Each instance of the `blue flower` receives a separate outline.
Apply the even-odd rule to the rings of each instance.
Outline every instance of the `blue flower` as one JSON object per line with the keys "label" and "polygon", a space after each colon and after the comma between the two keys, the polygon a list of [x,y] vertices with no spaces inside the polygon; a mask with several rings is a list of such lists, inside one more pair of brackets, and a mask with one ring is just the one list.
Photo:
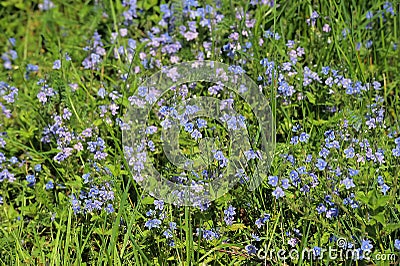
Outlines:
{"label": "blue flower", "polygon": [[254,150],[250,149],[250,150],[244,152],[245,155],[248,161],[252,159],[260,158],[259,157],[259,156]]}
{"label": "blue flower", "polygon": [[281,184],[284,189],[288,189],[290,185],[289,182],[289,180],[287,179],[283,179],[282,181],[281,179]]}
{"label": "blue flower", "polygon": [[382,176],[378,176],[377,178],[377,182],[379,186],[382,186],[384,184],[384,180]]}
{"label": "blue flower", "polygon": [[290,144],[296,145],[296,143],[297,145],[299,141],[299,137],[297,136],[295,136],[291,138]]}
{"label": "blue flower", "polygon": [[193,123],[189,123],[191,122],[185,124],[185,129],[184,130],[190,133],[192,132],[194,127]]}
{"label": "blue flower", "polygon": [[370,240],[366,239],[368,240],[363,239],[365,240],[362,240],[361,246],[361,250],[365,252],[366,251],[370,252],[373,247],[373,245],[372,245]]}
{"label": "blue flower", "polygon": [[48,181],[45,186],[46,190],[49,190],[54,188],[54,185],[52,181]]}
{"label": "blue flower", "polygon": [[353,179],[347,177],[346,179],[342,180],[342,182],[341,183],[345,185],[346,189],[349,189],[355,187],[355,185],[353,181]]}
{"label": "blue flower", "polygon": [[99,91],[98,89],[97,95],[103,99],[104,99],[107,92],[106,91],[102,86],[100,89],[99,87]]}
{"label": "blue flower", "polygon": [[172,230],[176,230],[177,226],[178,225],[174,222],[170,222],[169,224],[169,228]]}
{"label": "blue flower", "polygon": [[307,134],[307,133],[303,132],[301,133],[299,138],[300,142],[307,142],[310,136]]}
{"label": "blue flower", "polygon": [[381,191],[385,196],[387,192],[390,188],[391,187],[387,186],[389,185],[383,184],[381,188]]}
{"label": "blue flower", "polygon": [[167,230],[163,232],[164,237],[168,239],[168,238],[172,238],[173,236],[171,230],[167,229]]}
{"label": "blue flower", "polygon": [[326,212],[327,209],[326,208],[321,202],[317,207],[316,209],[319,215],[320,214]]}
{"label": "blue flower", "polygon": [[223,155],[222,151],[216,151],[214,154],[214,159],[218,160],[219,161],[225,159],[224,155]]}
{"label": "blue flower", "polygon": [[200,138],[202,138],[202,136],[201,132],[196,129],[191,133],[191,137],[195,139],[196,140]]}
{"label": "blue flower", "polygon": [[350,147],[346,149],[345,148],[344,152],[346,156],[346,158],[353,158],[355,155],[354,148],[352,147]]}
{"label": "blue flower", "polygon": [[224,214],[228,216],[234,216],[236,214],[235,210],[236,208],[230,205],[225,211],[224,209]]}
{"label": "blue flower", "polygon": [[35,184],[36,180],[34,175],[27,175],[26,178],[27,182],[28,180],[28,185],[31,186]]}
{"label": "blue flower", "polygon": [[339,213],[337,208],[333,208],[329,209],[326,213],[326,217],[328,218],[332,218],[337,217]]}
{"label": "blue flower", "polygon": [[314,258],[315,257],[319,257],[321,254],[321,248],[317,246],[316,245],[313,249]]}
{"label": "blue flower", "polygon": [[359,170],[349,168],[348,171],[349,169],[349,174],[351,177],[355,176],[359,174]]}
{"label": "blue flower", "polygon": [[301,180],[300,180],[298,172],[296,170],[292,170],[290,173],[290,177],[294,186],[297,186],[299,184]]}
{"label": "blue flower", "polygon": [[225,211],[224,209],[224,215],[225,213],[224,220],[227,225],[232,225],[233,223],[234,218],[235,214],[236,214],[235,209],[234,207],[230,205]]}
{"label": "blue flower", "polygon": [[160,224],[161,226],[161,221],[158,219],[150,219],[152,220],[148,220],[145,224],[145,228],[146,227],[150,229],[155,228],[159,228]]}
{"label": "blue flower", "polygon": [[199,129],[200,129],[207,126],[207,122],[203,119],[197,119],[197,125]]}
{"label": "blue flower", "polygon": [[324,75],[328,75],[329,73],[330,67],[328,66],[324,66],[326,67],[322,67],[322,72]]}
{"label": "blue flower", "polygon": [[246,245],[245,250],[246,250],[248,254],[256,254],[258,249],[253,245],[249,244],[250,245]]}
{"label": "blue flower", "polygon": [[272,195],[276,197],[276,199],[280,199],[278,198],[283,197],[285,196],[285,192],[278,186],[272,193]]}
{"label": "blue flower", "polygon": [[398,250],[400,251],[400,240],[399,239],[395,239],[394,247]]}
{"label": "blue flower", "polygon": [[319,154],[320,156],[326,159],[330,152],[329,150],[324,147],[324,149],[323,147]]}
{"label": "blue flower", "polygon": [[61,68],[61,60],[58,60],[54,61],[53,65],[53,69],[56,69],[57,70]]}
{"label": "blue flower", "polygon": [[163,210],[164,206],[164,201],[162,200],[154,200],[155,209],[158,210],[156,209],[160,210]]}
{"label": "blue flower", "polygon": [[278,182],[278,177],[276,176],[269,176],[268,179],[269,180],[268,183],[269,184],[275,187],[277,186]]}
{"label": "blue flower", "polygon": [[316,167],[321,171],[325,169],[327,165],[326,161],[322,160],[324,159],[318,158],[317,160]]}
{"label": "blue flower", "polygon": [[39,172],[43,169],[42,168],[41,164],[37,164],[34,166],[34,170],[37,172]]}
{"label": "blue flower", "polygon": [[113,206],[110,202],[105,209],[106,212],[109,213],[113,213],[114,211],[114,210]]}
{"label": "blue flower", "polygon": [[398,157],[400,157],[400,146],[399,146],[394,149],[392,149],[392,152],[393,156]]}
{"label": "blue flower", "polygon": [[260,241],[261,240],[259,236],[256,234],[252,233],[251,236],[255,241]]}

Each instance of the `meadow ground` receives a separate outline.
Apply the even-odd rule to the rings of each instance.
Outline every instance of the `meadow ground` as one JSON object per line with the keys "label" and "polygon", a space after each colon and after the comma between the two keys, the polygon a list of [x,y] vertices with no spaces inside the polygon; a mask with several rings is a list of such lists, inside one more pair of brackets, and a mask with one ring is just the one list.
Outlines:
{"label": "meadow ground", "polygon": [[[396,1],[274,1],[262,0],[240,1],[227,0],[205,1],[184,0],[106,1],[40,1],[0,0],[0,264],[5,265],[345,265],[397,265],[400,260],[400,204],[399,200],[400,136],[400,47],[400,4]],[[181,190],[169,189],[159,184],[158,175]],[[146,83],[154,73],[158,79],[153,87]],[[169,88],[164,94],[158,87]]]}

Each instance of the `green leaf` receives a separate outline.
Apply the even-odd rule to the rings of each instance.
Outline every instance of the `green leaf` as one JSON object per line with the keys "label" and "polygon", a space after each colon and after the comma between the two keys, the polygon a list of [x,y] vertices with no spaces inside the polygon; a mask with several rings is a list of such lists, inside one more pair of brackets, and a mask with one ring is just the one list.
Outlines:
{"label": "green leaf", "polygon": [[385,233],[390,234],[395,231],[400,229],[400,224],[398,223],[394,224],[396,223],[390,223],[389,225],[388,223],[382,231],[387,232]]}
{"label": "green leaf", "polygon": [[154,204],[154,198],[150,197],[146,197],[140,201],[142,202],[140,203],[148,205],[150,204]]}
{"label": "green leaf", "polygon": [[308,99],[310,103],[315,104],[316,100],[315,96],[310,92],[306,91],[305,94]]}
{"label": "green leaf", "polygon": [[240,223],[235,223],[237,224],[232,224],[229,228],[230,231],[237,231],[243,229],[247,228],[246,227],[244,224]]}
{"label": "green leaf", "polygon": [[371,216],[374,219],[384,226],[386,225],[385,218],[385,211],[383,211],[375,215]]}
{"label": "green leaf", "polygon": [[377,198],[375,204],[377,205],[372,207],[376,207],[373,209],[376,209],[380,207],[386,206],[390,200],[391,198],[391,196],[387,195],[383,195],[385,196],[381,196]]}

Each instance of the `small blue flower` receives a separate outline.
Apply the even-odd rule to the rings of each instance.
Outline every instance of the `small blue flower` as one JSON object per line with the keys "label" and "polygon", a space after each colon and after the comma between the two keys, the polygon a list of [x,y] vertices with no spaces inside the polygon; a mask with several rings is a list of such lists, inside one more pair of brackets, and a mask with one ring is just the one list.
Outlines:
{"label": "small blue flower", "polygon": [[341,183],[345,185],[346,189],[349,189],[355,187],[355,185],[353,181],[353,179],[347,177],[346,179],[342,180],[342,182]]}
{"label": "small blue flower", "polygon": [[315,257],[319,257],[321,254],[321,248],[317,246],[316,245],[313,249],[313,253]]}
{"label": "small blue flower", "polygon": [[337,217],[339,213],[338,208],[333,208],[329,209],[326,213],[326,217],[328,218],[332,218]]}
{"label": "small blue flower", "polygon": [[37,172],[39,172],[43,169],[42,168],[41,164],[37,164],[34,166],[34,170]]}
{"label": "small blue flower", "polygon": [[268,179],[269,180],[268,183],[269,184],[274,187],[276,187],[278,183],[278,177],[276,176],[269,176]]}
{"label": "small blue flower", "polygon": [[185,131],[191,133],[192,132],[194,127],[193,123],[189,123],[191,122],[187,123],[186,122],[184,129]]}
{"label": "small blue flower", "polygon": [[400,157],[400,146],[399,146],[394,149],[392,149],[392,152],[393,156],[398,157]]}
{"label": "small blue flower", "polygon": [[199,129],[200,129],[207,126],[207,122],[203,119],[197,119],[197,125]]}
{"label": "small blue flower", "polygon": [[85,173],[87,174],[83,174],[82,177],[84,181],[84,185],[85,184],[90,182],[89,177],[90,179],[90,173]]}
{"label": "small blue flower", "polygon": [[107,92],[106,91],[102,86],[101,89],[100,87],[97,93],[97,95],[103,99],[105,98]]}
{"label": "small blue flower", "polygon": [[61,68],[61,60],[58,60],[54,61],[53,65],[53,69],[56,69],[57,70]]}
{"label": "small blue flower", "polygon": [[383,184],[381,188],[381,191],[385,196],[387,192],[390,188],[391,187],[387,186],[389,185]]}
{"label": "small blue flower", "polygon": [[106,212],[109,213],[113,213],[114,211],[114,210],[113,206],[110,202],[105,209]]}
{"label": "small blue flower", "polygon": [[152,220],[148,220],[145,224],[145,228],[146,227],[150,229],[155,228],[159,228],[160,224],[161,226],[161,221],[158,219],[150,219]]}
{"label": "small blue flower", "polygon": [[367,251],[370,252],[373,247],[373,245],[372,245],[370,240],[366,239],[368,240],[363,239],[365,240],[362,240],[361,246],[361,250],[363,251]]}
{"label": "small blue flower", "polygon": [[258,249],[253,245],[249,244],[250,245],[246,245],[245,250],[246,250],[248,254],[256,254]]}
{"label": "small blue flower", "polygon": [[170,222],[169,224],[169,228],[172,230],[176,230],[177,226],[178,225],[174,222]]}
{"label": "small blue flower", "polygon": [[329,150],[324,147],[325,148],[322,148],[319,154],[320,156],[326,159],[330,152]]}
{"label": "small blue flower", "polygon": [[200,138],[201,140],[202,136],[201,132],[196,129],[191,133],[191,137],[196,140],[200,139],[198,138]]}
{"label": "small blue flower", "polygon": [[382,186],[384,184],[384,180],[382,176],[378,176],[377,178],[377,182],[379,186]]}
{"label": "small blue flower", "polygon": [[299,140],[299,137],[297,136],[295,136],[291,138],[290,144],[294,145],[298,144]]}
{"label": "small blue flower", "polygon": [[349,169],[349,174],[351,177],[355,176],[359,174],[359,170],[354,169],[350,168]]}
{"label": "small blue flower", "polygon": [[324,66],[326,67],[322,67],[322,72],[324,75],[328,75],[329,73],[330,67],[328,66]]}
{"label": "small blue flower", "polygon": [[155,209],[158,210],[156,209],[160,210],[163,210],[164,206],[164,201],[162,200],[154,200]]}
{"label": "small blue flower", "polygon": [[400,239],[395,239],[394,247],[398,250],[400,251]]}
{"label": "small blue flower", "polygon": [[289,180],[287,179],[283,179],[281,182],[281,184],[284,189],[288,189],[290,185],[289,182]]}
{"label": "small blue flower", "polygon": [[225,211],[224,209],[224,214],[228,216],[234,216],[236,214],[235,210],[236,208],[230,205]]}
{"label": "small blue flower", "polygon": [[259,236],[257,234],[253,233],[252,232],[251,236],[254,240],[258,242],[259,241],[261,240]]}
{"label": "small blue flower", "polygon": [[311,135],[306,134],[308,133],[303,132],[301,133],[299,138],[300,142],[307,142],[310,136]]}
{"label": "small blue flower", "polygon": [[353,158],[355,155],[354,148],[352,147],[350,147],[346,149],[345,148],[344,152],[346,156],[346,158]]}
{"label": "small blue flower", "polygon": [[28,180],[28,185],[31,186],[35,184],[36,180],[34,175],[27,175],[26,178],[27,182]]}
{"label": "small blue flower", "polygon": [[54,188],[54,185],[52,181],[48,181],[45,186],[46,190],[49,190]]}
{"label": "small blue flower", "polygon": [[327,209],[326,208],[321,202],[317,207],[316,209],[319,215],[320,214],[326,212]]}
{"label": "small blue flower", "polygon": [[224,209],[224,220],[227,225],[232,225],[233,223],[234,218],[235,214],[236,214],[235,209],[234,207],[230,205],[225,211]]}
{"label": "small blue flower", "polygon": [[168,239],[168,238],[172,238],[173,237],[172,233],[168,228],[167,230],[163,232],[163,236]]}
{"label": "small blue flower", "polygon": [[321,171],[325,169],[327,165],[326,161],[322,160],[324,159],[318,158],[317,160],[316,167]]}
{"label": "small blue flower", "polygon": [[280,199],[278,198],[283,197],[285,196],[285,192],[278,186],[272,193],[272,195],[276,197],[276,199]]}

